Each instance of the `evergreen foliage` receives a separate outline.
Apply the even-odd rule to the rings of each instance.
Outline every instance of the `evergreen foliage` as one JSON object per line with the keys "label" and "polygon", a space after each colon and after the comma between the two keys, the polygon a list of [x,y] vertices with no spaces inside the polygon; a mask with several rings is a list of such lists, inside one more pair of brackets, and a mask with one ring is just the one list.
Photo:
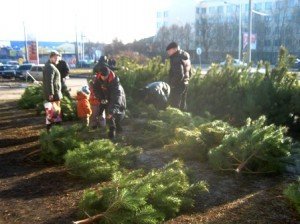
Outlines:
{"label": "evergreen foliage", "polygon": [[25,91],[22,95],[20,100],[18,102],[19,107],[23,109],[35,109],[40,104],[42,104],[43,100],[43,90],[41,85],[31,85],[33,86],[28,86],[25,90]]}
{"label": "evergreen foliage", "polygon": [[64,96],[61,101],[61,106],[62,116],[64,121],[76,120],[77,118],[77,112],[76,101],[74,99],[70,99],[69,97]]}
{"label": "evergreen foliage", "polygon": [[[214,64],[205,76],[194,76],[190,82],[188,96],[188,104],[191,112],[201,116],[207,111],[220,119],[227,121],[235,125],[241,125],[249,117],[255,119],[264,114],[268,119],[268,123],[274,123],[278,125],[297,126],[299,130],[300,121],[296,119],[300,114],[298,103],[300,101],[299,94],[300,88],[296,74],[288,72],[288,67],[291,62],[291,57],[285,48],[281,48],[279,55],[277,67],[270,71],[269,63],[265,63],[266,73],[262,74],[258,72],[251,74],[248,68],[241,68],[232,66],[229,61],[223,69]],[[258,69],[263,65],[260,63]]]}
{"label": "evergreen foliage", "polygon": [[41,159],[45,161],[58,163],[62,163],[65,159],[63,158],[65,154],[68,150],[72,150],[78,147],[79,147],[83,140],[80,136],[81,129],[79,126],[73,125],[75,126],[68,127],[54,126],[52,127],[50,132],[48,133],[45,131],[41,133],[40,138],[41,148],[42,150],[41,155]]}
{"label": "evergreen foliage", "polygon": [[178,128],[175,129],[175,140],[173,144],[169,144],[167,148],[173,148],[177,154],[181,157],[187,159],[194,159],[203,161],[207,161],[207,154],[210,149],[219,145],[220,145],[225,135],[230,133],[235,130],[235,129],[226,123],[218,120],[216,121],[204,123],[194,129]]}
{"label": "evergreen foliage", "polygon": [[175,132],[176,128],[193,128],[199,123],[203,122],[203,119],[193,119],[190,113],[184,112],[176,108],[169,107],[164,111],[159,111],[157,115],[157,120],[148,120],[147,125],[146,123],[145,131],[141,134],[140,138],[147,142],[152,146],[162,146],[174,142],[175,138]]}
{"label": "evergreen foliage", "polygon": [[202,181],[194,184],[190,184],[187,176],[183,168],[183,163],[177,161],[173,161],[161,169],[153,170],[145,176],[141,170],[137,170],[126,174],[119,172],[115,173],[111,182],[101,187],[97,190],[90,190],[86,191],[80,204],[80,208],[89,215],[102,214],[99,223],[118,223],[123,224],[128,223],[140,223],[151,224],[160,223],[166,219],[173,217],[180,212],[181,209],[193,206],[193,197],[197,194],[201,192],[207,191],[207,187],[206,183]]}
{"label": "evergreen foliage", "polygon": [[85,179],[94,181],[107,180],[111,178],[113,174],[121,168],[121,166],[129,166],[133,163],[136,158],[137,153],[141,152],[141,150],[137,148],[129,147],[131,146],[124,147],[114,144],[108,140],[98,140],[86,144],[82,144],[77,148],[71,151],[68,151],[65,157],[65,165],[70,169],[72,173]]}
{"label": "evergreen foliage", "polygon": [[209,161],[213,168],[221,170],[234,170],[238,172],[260,172],[264,173],[277,172],[281,171],[281,160],[289,156],[291,149],[291,139],[285,136],[286,128],[282,127],[276,127],[274,124],[270,125],[266,125],[266,118],[263,116],[256,120],[252,121],[249,117],[247,121],[246,125],[226,135],[223,139],[220,145],[214,148],[209,151]]}
{"label": "evergreen foliage", "polygon": [[291,201],[297,210],[297,211],[300,215],[300,179],[298,179],[298,181],[294,183],[289,185],[283,192],[286,197]]}
{"label": "evergreen foliage", "polygon": [[[42,85],[34,85],[26,88],[24,93],[22,94],[21,98],[18,102],[18,104],[21,108],[26,109],[36,109],[37,113],[40,114],[44,111],[44,107],[43,102],[44,104],[43,93],[43,89]],[[77,118],[76,105],[76,101],[65,96],[61,99],[61,109],[64,122],[65,121],[70,120],[74,120]]]}

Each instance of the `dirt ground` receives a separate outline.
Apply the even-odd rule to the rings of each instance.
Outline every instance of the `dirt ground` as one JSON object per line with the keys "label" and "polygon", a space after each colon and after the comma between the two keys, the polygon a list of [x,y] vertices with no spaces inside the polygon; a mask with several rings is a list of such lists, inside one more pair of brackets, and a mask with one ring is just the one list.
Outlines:
{"label": "dirt ground", "polygon": [[[34,110],[21,110],[17,108],[16,100],[0,100],[0,223],[11,224],[61,224],[70,223],[77,219],[77,206],[84,189],[94,186],[79,179],[72,177],[64,167],[39,162],[38,157],[27,156],[40,148],[39,141],[39,133],[44,127],[44,117],[37,116]],[[197,197],[195,207],[190,211],[185,211],[184,214],[166,222],[167,224],[190,223],[196,224],[201,223],[217,224],[230,223],[257,223],[261,224],[280,223],[300,223],[300,219],[292,207],[282,194],[282,189],[295,177],[283,176],[270,177],[258,176],[241,176],[230,174],[222,174],[214,172],[205,163],[189,162],[188,167],[193,171],[195,180],[207,180],[210,192]],[[159,167],[172,158],[160,149],[147,149],[139,159],[139,166],[149,167]],[[127,126],[128,133],[135,132]]]}

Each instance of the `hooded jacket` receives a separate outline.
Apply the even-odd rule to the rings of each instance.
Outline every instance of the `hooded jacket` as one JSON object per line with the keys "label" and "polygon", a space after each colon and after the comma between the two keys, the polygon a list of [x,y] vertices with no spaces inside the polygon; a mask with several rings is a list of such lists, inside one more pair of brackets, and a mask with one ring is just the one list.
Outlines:
{"label": "hooded jacket", "polygon": [[92,113],[92,112],[89,101],[88,96],[88,95],[81,91],[80,91],[78,92],[77,93],[77,98],[76,96],[77,102],[77,114],[79,118],[84,118],[89,117]]}
{"label": "hooded jacket", "polygon": [[188,84],[190,78],[191,64],[190,59],[190,55],[186,52],[180,49],[177,52],[170,56],[170,63],[169,80],[169,84],[173,87],[177,86],[183,83]]}
{"label": "hooded jacket", "polygon": [[125,113],[126,107],[126,98],[124,90],[120,82],[118,77],[115,75],[113,71],[110,71],[107,80],[103,81],[99,77],[95,80],[94,87],[94,92],[96,97],[100,100],[107,100],[108,102],[108,113],[112,115],[115,114],[121,114]]}

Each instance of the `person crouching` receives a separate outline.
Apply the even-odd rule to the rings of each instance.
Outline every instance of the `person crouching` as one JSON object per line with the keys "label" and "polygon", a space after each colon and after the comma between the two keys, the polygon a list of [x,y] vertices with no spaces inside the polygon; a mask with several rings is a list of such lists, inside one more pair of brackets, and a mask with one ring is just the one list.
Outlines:
{"label": "person crouching", "polygon": [[82,120],[83,126],[89,127],[89,120],[92,113],[92,112],[89,100],[89,93],[87,90],[89,89],[84,89],[83,87],[83,89],[77,92],[77,98],[76,96],[77,102],[77,116]]}
{"label": "person crouching", "polygon": [[108,136],[110,139],[114,139],[116,135],[116,132],[122,132],[122,128],[121,123],[125,116],[126,106],[126,98],[124,90],[121,84],[119,79],[114,72],[107,67],[104,66],[97,75],[93,88],[95,92],[95,96],[101,101],[100,108],[100,115],[105,110],[106,120],[109,126],[109,131]]}

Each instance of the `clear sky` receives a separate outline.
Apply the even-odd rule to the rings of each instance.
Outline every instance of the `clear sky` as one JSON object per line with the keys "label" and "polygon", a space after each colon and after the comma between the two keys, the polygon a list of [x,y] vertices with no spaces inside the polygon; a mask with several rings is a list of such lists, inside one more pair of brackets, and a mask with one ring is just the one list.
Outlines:
{"label": "clear sky", "polygon": [[1,2],[0,25],[1,29],[0,36],[0,40],[24,40],[24,24],[29,37],[32,36],[41,41],[75,41],[77,31],[79,41],[82,33],[86,41],[111,43],[112,39],[117,38],[125,43],[154,35],[156,30],[156,13],[158,9],[167,0],[70,0],[3,0]]}

